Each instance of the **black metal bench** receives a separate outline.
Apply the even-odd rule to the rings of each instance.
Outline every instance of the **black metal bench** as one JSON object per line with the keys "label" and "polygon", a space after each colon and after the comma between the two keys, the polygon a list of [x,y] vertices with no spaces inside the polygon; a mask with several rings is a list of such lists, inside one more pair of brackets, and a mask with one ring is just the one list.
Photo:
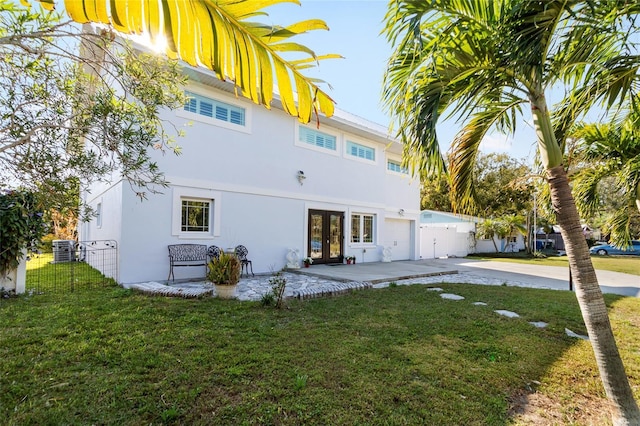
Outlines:
{"label": "black metal bench", "polygon": [[174,267],[191,266],[204,266],[206,275],[206,268],[208,264],[207,246],[200,244],[177,244],[175,245],[168,245],[170,264],[170,270],[168,279],[175,280],[173,269]]}

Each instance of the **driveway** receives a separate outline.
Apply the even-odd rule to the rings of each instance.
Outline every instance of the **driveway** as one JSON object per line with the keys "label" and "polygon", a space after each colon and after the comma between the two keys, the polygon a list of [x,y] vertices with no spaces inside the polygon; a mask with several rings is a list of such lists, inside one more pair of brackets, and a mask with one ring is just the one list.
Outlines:
{"label": "driveway", "polygon": [[[455,269],[459,272],[493,279],[504,280],[505,282],[516,281],[528,284],[532,287],[565,290],[569,290],[569,268],[494,261],[475,260],[462,258],[451,258],[430,260],[445,269]],[[616,272],[597,270],[596,273],[602,292],[636,297],[640,297],[640,276]]]}

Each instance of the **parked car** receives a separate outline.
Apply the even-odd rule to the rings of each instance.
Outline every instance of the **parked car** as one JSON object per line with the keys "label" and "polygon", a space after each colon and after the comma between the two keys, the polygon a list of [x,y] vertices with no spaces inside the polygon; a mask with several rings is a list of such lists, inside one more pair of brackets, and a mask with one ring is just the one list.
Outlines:
{"label": "parked car", "polygon": [[610,244],[602,244],[594,246],[590,248],[590,253],[600,255],[631,255],[640,256],[640,241],[636,240],[632,240],[630,246],[626,247],[626,251]]}

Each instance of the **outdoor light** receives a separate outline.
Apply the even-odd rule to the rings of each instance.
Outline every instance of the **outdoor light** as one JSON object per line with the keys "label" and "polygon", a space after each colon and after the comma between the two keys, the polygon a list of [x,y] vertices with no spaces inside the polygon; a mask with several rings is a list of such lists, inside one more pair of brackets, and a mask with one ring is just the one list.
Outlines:
{"label": "outdoor light", "polygon": [[404,214],[404,209],[401,208],[398,212],[399,216],[403,216]]}
{"label": "outdoor light", "polygon": [[297,178],[301,186],[302,184],[303,186],[303,182],[306,177],[304,173],[304,171],[300,170],[297,173]]}

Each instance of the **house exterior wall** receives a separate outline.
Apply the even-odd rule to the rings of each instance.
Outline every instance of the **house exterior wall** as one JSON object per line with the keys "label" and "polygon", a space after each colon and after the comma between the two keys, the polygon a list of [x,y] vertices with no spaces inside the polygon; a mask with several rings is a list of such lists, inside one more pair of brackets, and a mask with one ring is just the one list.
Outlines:
{"label": "house exterior wall", "polygon": [[510,247],[508,240],[494,237],[495,244],[489,239],[474,239],[477,223],[483,220],[476,217],[429,210],[423,210],[420,215],[420,256],[425,259],[437,257],[449,256],[464,257],[471,253],[491,253],[496,252],[496,245],[499,252],[517,252],[525,249],[524,237],[517,234],[515,243]]}
{"label": "house exterior wall", "polygon": [[[358,262],[380,261],[384,244],[393,239],[387,219],[405,222],[409,237],[402,239],[410,246],[402,251],[411,259],[419,258],[419,182],[412,180],[405,174],[387,170],[387,158],[400,159],[401,145],[391,141],[378,129],[370,130],[358,122],[322,119],[319,129],[314,124],[307,127],[336,137],[336,151],[330,151],[297,141],[301,124],[277,108],[269,110],[205,85],[193,84],[187,90],[246,109],[246,128],[235,128],[227,123],[215,124],[182,110],[162,112],[163,118],[186,132],[186,137],[177,139],[182,151],[181,155],[153,153],[154,159],[171,185],[160,194],[149,194],[148,200],[140,201],[125,183],[118,183],[86,199],[94,204],[101,200],[103,212],[102,225],[98,228],[95,220],[82,227],[82,238],[112,238],[118,241],[120,262],[118,282],[125,283],[167,279],[169,268],[167,245],[185,243],[214,245],[226,250],[240,244],[247,246],[255,273],[266,273],[284,267],[289,249],[297,249],[302,259],[308,254],[309,209],[343,212],[343,255],[355,255]],[[180,231],[181,210],[180,201],[185,198],[211,200],[211,229],[203,233],[185,233]],[[351,243],[351,214],[375,216],[373,243]],[[369,161],[347,155],[347,140],[375,149],[375,160]],[[204,267],[174,268],[176,279],[203,277]],[[298,179],[299,170],[304,172],[304,180]]]}

